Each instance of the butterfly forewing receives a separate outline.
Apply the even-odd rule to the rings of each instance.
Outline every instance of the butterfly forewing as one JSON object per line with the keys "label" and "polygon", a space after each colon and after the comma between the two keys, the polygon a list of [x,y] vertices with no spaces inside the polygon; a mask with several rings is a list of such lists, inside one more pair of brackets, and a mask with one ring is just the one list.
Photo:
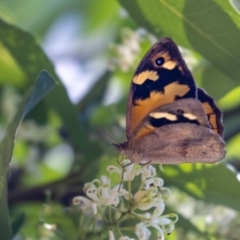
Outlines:
{"label": "butterfly forewing", "polygon": [[136,134],[136,130],[146,116],[155,109],[175,101],[176,99],[185,98],[196,98],[196,88],[194,80],[191,73],[187,67],[175,43],[170,38],[163,38],[162,40],[157,42],[147,53],[136,70],[131,84],[128,102],[127,121],[127,138],[130,139],[134,135],[140,137],[154,130],[150,128],[146,129],[142,129],[142,132]]}

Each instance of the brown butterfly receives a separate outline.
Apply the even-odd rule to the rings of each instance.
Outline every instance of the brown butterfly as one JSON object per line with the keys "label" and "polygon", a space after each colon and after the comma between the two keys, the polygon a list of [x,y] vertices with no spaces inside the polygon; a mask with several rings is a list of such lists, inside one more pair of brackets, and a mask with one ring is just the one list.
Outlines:
{"label": "brown butterfly", "polygon": [[134,74],[130,88],[128,100],[126,128],[127,142],[119,144],[114,144],[117,148],[122,153],[133,162],[138,163],[175,164],[187,162],[194,163],[200,162],[205,163],[213,163],[224,158],[226,153],[223,135],[222,113],[216,105],[213,99],[202,89],[196,87],[194,79],[183,58],[176,44],[169,38],[164,38],[154,44],[141,61]]}

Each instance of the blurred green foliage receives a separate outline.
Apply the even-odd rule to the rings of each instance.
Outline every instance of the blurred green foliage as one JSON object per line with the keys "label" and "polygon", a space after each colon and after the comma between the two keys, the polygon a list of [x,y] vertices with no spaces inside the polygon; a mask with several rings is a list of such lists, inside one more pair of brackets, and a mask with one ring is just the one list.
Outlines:
{"label": "blurred green foliage", "polygon": [[[231,239],[235,240],[240,239],[239,223],[240,195],[239,171],[240,167],[240,123],[240,90],[239,86],[240,46],[240,19],[237,1],[207,0],[131,0],[107,1],[81,0],[23,1],[11,0],[1,0],[0,5],[0,92],[1,101],[0,132],[3,137],[11,120],[19,107],[19,103],[26,89],[33,85],[41,69],[46,69],[59,84],[28,115],[21,125],[17,137],[8,174],[8,196],[10,220],[13,233],[16,239],[81,239],[81,235],[78,231],[80,213],[71,206],[72,198],[82,193],[83,184],[105,174],[106,165],[117,164],[117,153],[113,147],[108,145],[115,139],[117,143],[125,140],[124,126],[127,96],[131,78],[138,62],[154,41],[164,36],[170,37],[181,46],[184,57],[191,69],[198,85],[206,89],[219,103],[224,112],[225,137],[228,153],[226,159],[220,163],[212,165],[186,164],[179,166],[164,166],[164,172],[158,172],[172,192],[168,208],[181,216],[174,233],[166,237],[169,240],[202,239],[220,240]],[[85,72],[78,77],[77,83],[80,87],[88,83],[88,88],[74,102],[69,99],[76,86],[69,84],[72,74],[71,67],[64,76],[61,72],[68,67],[61,62],[75,64]],[[2,147],[1,155],[12,154]],[[46,223],[57,227],[53,230],[48,230]],[[92,74],[90,84],[87,78],[87,74]],[[1,171],[6,169],[1,163]]]}

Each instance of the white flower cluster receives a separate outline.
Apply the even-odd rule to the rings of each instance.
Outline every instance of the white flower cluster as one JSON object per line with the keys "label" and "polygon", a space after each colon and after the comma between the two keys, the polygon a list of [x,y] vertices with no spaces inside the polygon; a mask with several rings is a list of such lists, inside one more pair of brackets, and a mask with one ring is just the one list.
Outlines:
{"label": "white flower cluster", "polygon": [[123,71],[127,72],[132,65],[133,65],[136,58],[140,51],[140,47],[139,43],[141,36],[139,32],[137,31],[134,32],[129,29],[124,29],[121,34],[122,40],[122,44],[113,44],[111,47],[114,56],[112,57],[110,62],[109,63],[109,68],[114,70],[117,66],[118,67]]}
{"label": "white flower cluster", "polygon": [[[126,217],[138,219],[141,221],[135,226],[135,234],[139,240],[148,240],[151,234],[149,227],[153,227],[157,230],[158,240],[164,240],[164,233],[169,234],[174,229],[174,225],[178,218],[176,214],[170,213],[172,214],[162,215],[165,208],[165,204],[164,202],[170,195],[170,190],[164,187],[163,186],[163,179],[156,177],[156,169],[150,165],[141,166],[137,164],[129,164],[130,160],[123,160],[122,163],[123,168],[119,168],[115,166],[108,166],[106,170],[110,173],[110,178],[105,176],[102,177],[101,181],[97,179],[89,183],[85,183],[84,190],[88,198],[81,196],[75,197],[72,202],[76,205],[83,203],[85,208],[90,207],[95,215],[101,212],[102,214],[101,208],[109,207],[117,213],[115,218],[110,225],[109,229],[112,229],[108,232],[109,240],[115,240],[113,229],[118,231],[117,232],[120,237],[119,240],[130,240],[134,239],[125,236],[121,236],[121,222],[126,221]],[[123,183],[121,185],[112,186],[111,177],[114,173],[118,174],[122,180]],[[140,183],[136,191],[132,191],[133,187],[133,183],[138,177]],[[127,189],[123,188],[127,182]]]}

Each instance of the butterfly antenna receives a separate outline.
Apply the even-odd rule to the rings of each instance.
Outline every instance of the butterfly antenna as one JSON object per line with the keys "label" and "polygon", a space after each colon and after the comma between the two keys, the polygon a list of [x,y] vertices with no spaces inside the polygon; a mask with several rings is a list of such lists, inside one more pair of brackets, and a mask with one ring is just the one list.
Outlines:
{"label": "butterfly antenna", "polygon": [[117,163],[118,163],[120,167],[122,167],[121,162],[123,158],[123,156],[120,162],[119,157],[119,153],[118,151],[117,158]]}
{"label": "butterfly antenna", "polygon": [[103,133],[110,138],[115,142],[117,143],[117,141],[111,136],[106,132],[102,130],[98,130],[98,131]]}
{"label": "butterfly antenna", "polygon": [[134,163],[131,162],[123,166],[121,166],[122,168],[122,174],[120,183],[118,191],[119,192],[121,188],[123,181],[124,176],[124,172],[126,168],[127,167],[131,165],[132,164]]}
{"label": "butterfly antenna", "polygon": [[140,163],[141,166],[150,165],[151,161],[150,159],[148,162],[144,163]]}
{"label": "butterfly antenna", "polygon": [[90,148],[89,151],[87,151],[83,153],[82,152],[84,151],[79,151],[75,154],[75,158],[79,158],[83,155],[86,154],[93,153],[97,150],[99,150],[99,148],[111,146],[113,145],[109,143],[110,144],[104,144],[98,147],[94,148]]}

